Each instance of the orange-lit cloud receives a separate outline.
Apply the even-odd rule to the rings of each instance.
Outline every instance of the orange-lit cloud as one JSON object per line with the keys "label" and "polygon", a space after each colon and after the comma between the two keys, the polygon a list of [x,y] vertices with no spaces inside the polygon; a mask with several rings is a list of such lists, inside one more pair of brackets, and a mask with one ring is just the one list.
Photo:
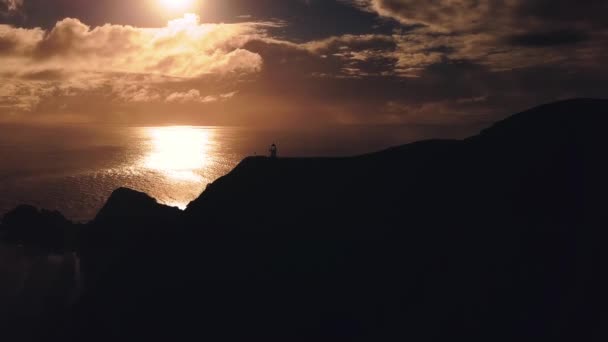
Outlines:
{"label": "orange-lit cloud", "polygon": [[255,72],[260,69],[262,61],[260,56],[243,49],[242,46],[253,37],[260,35],[263,26],[259,24],[201,24],[197,16],[189,13],[182,18],[170,21],[166,27],[157,29],[139,28],[130,26],[108,25],[92,28],[76,19],[67,18],[57,23],[53,29],[47,32],[40,29],[19,29],[4,25],[0,26],[0,45],[3,51],[0,73],[21,76],[37,72],[60,69],[65,72],[113,72],[155,74],[176,77],[195,77],[210,73]]}
{"label": "orange-lit cloud", "polygon": [[264,37],[266,28],[277,25],[272,23],[201,24],[197,15],[187,14],[182,18],[170,21],[164,28],[142,28],[110,24],[92,28],[77,19],[68,18],[60,21],[50,30],[17,28],[7,25],[0,25],[0,76],[3,80],[0,90],[0,109],[11,111],[32,111],[46,97],[52,95],[74,96],[77,92],[103,89],[113,95],[112,101],[139,103],[158,101],[208,103],[230,98],[235,90],[226,89],[220,94],[201,95],[198,89],[187,89],[176,91],[166,86],[191,79],[215,77],[232,80],[258,73],[264,62],[261,56],[244,48],[246,42]]}
{"label": "orange-lit cloud", "polygon": [[199,90],[193,89],[186,92],[176,92],[171,94],[166,97],[165,101],[169,103],[190,103],[194,102],[203,103],[208,103],[215,102],[228,99],[234,96],[237,92],[232,92],[224,94],[202,96]]}

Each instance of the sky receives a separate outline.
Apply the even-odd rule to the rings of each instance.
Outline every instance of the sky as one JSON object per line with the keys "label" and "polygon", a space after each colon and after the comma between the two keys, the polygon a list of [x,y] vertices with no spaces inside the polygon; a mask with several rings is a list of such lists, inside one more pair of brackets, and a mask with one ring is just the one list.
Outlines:
{"label": "sky", "polygon": [[602,0],[192,0],[188,1],[151,0],[0,0],[0,122],[35,123],[93,122],[98,123],[287,126],[350,124],[404,125],[464,125],[491,122],[538,104],[574,97],[608,97],[608,19],[608,1]]}

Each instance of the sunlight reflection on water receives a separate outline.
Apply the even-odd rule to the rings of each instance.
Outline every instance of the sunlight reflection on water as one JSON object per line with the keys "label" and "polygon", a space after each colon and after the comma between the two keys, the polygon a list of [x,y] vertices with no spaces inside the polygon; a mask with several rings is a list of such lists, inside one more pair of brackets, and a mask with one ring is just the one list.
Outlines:
{"label": "sunlight reflection on water", "polygon": [[185,209],[189,203],[199,195],[208,184],[230,171],[242,157],[230,152],[225,143],[230,134],[217,127],[175,126],[164,126],[162,127],[141,127],[133,128],[131,141],[132,145],[120,166],[106,169],[96,175],[96,181],[101,182],[106,181],[147,193],[160,203],[170,206]]}
{"label": "sunlight reflection on water", "polygon": [[210,129],[196,127],[180,126],[173,127],[154,127],[142,128],[149,141],[149,151],[140,163],[145,168],[161,172],[167,177],[173,180],[179,181],[202,182],[203,178],[199,173],[210,164],[211,155],[215,152],[217,144],[214,143],[214,131]]}
{"label": "sunlight reflection on water", "polygon": [[219,128],[211,127],[179,126],[168,126],[164,127],[144,127],[138,128],[140,151],[139,157],[131,160],[118,170],[125,176],[135,173],[139,173],[138,179],[146,179],[146,184],[135,184],[134,188],[145,192],[156,198],[160,203],[182,209],[186,208],[189,202],[198,196],[205,186],[229,170],[237,160],[231,160],[227,164],[224,160],[228,157],[221,153],[217,136]]}
{"label": "sunlight reflection on water", "polygon": [[147,127],[86,125],[46,126],[0,125],[0,216],[20,204],[29,204],[42,208],[60,211],[71,219],[84,222],[93,218],[116,188],[125,187],[146,193],[154,198],[160,203],[184,209],[189,202],[197,198],[208,184],[227,174],[247,155],[266,155],[269,144],[278,143],[281,156],[340,156],[364,153],[423,138],[446,138],[463,137],[462,130],[446,131],[434,131],[427,127],[420,129],[408,127],[334,127],[313,130],[301,129],[284,130],[257,128],[193,126],[173,126]]}

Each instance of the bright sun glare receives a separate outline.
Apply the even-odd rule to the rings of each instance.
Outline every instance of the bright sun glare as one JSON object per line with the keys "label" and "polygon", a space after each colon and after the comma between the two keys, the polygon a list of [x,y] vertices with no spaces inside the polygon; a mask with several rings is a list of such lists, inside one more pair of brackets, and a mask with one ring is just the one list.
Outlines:
{"label": "bright sun glare", "polygon": [[213,143],[212,131],[191,127],[156,127],[154,128],[145,128],[145,134],[149,137],[151,144],[151,149],[143,161],[143,166],[148,169],[158,171],[170,178],[176,180],[197,182],[202,181],[199,171],[203,169],[209,162],[210,154],[210,149]]}
{"label": "bright sun glare", "polygon": [[179,12],[191,10],[194,5],[196,0],[158,0],[160,4],[163,8],[165,10],[173,12]]}

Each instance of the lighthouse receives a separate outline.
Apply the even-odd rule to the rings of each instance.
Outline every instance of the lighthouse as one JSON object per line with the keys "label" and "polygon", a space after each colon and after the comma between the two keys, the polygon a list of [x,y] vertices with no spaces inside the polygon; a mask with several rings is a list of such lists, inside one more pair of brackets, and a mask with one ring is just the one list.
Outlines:
{"label": "lighthouse", "polygon": [[276,159],[277,157],[278,152],[276,144],[272,144],[269,150],[270,154],[270,158],[272,159]]}

